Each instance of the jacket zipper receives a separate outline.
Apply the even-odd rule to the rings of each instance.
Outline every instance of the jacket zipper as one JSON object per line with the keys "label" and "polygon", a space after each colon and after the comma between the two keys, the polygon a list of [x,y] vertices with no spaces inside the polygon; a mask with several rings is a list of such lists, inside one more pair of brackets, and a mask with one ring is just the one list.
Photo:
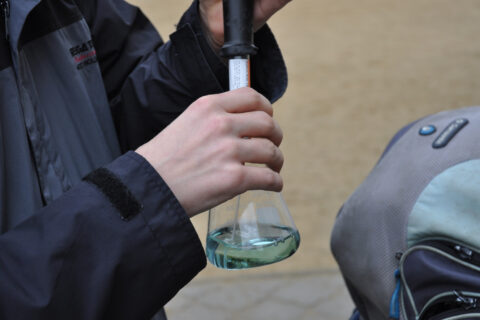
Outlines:
{"label": "jacket zipper", "polygon": [[5,27],[5,35],[7,42],[9,39],[9,31],[8,22],[10,15],[10,5],[9,0],[0,0],[0,6],[1,14],[4,19]]}

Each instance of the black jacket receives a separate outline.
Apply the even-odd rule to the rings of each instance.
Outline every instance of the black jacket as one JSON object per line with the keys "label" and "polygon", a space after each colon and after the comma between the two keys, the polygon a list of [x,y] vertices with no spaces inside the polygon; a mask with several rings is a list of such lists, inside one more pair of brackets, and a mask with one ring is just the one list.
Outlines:
{"label": "black jacket", "polygon": [[[188,218],[169,188],[147,161],[131,150],[146,142],[171,122],[192,102],[200,96],[223,91],[227,86],[227,73],[224,64],[210,49],[201,32],[196,1],[186,12],[168,42],[164,43],[151,24],[138,9],[120,0],[10,0],[10,11],[0,23],[0,319],[148,319],[170,299],[205,266],[205,258],[202,247]],[[286,71],[276,43],[268,28],[264,27],[255,34],[260,53],[252,60],[253,86],[273,101],[281,96],[286,86]]]}

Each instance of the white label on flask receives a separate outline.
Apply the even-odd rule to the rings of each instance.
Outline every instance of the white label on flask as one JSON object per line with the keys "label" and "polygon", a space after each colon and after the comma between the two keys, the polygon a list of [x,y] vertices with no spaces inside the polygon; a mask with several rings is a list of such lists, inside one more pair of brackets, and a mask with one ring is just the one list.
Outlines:
{"label": "white label on flask", "polygon": [[248,59],[243,59],[238,58],[234,59],[229,59],[229,82],[230,90],[234,90],[240,88],[249,86],[249,63]]}

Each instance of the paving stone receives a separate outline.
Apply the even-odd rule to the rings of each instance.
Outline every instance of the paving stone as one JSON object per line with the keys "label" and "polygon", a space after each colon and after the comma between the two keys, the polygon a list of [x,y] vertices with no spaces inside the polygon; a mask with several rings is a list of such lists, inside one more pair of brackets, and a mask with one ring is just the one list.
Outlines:
{"label": "paving stone", "polygon": [[290,278],[288,282],[285,281],[286,289],[275,291],[274,296],[285,301],[291,301],[305,307],[312,306],[320,302],[325,299],[328,299],[332,292],[340,287],[344,287],[343,281],[340,275],[336,273],[327,273],[323,274],[317,274],[309,276],[297,276]]}
{"label": "paving stone", "polygon": [[211,320],[219,317],[224,320],[283,320],[301,319],[310,320],[347,320],[352,311],[353,306],[340,274],[336,271],[319,271],[303,274],[275,274],[261,278],[235,279],[216,279],[209,281],[193,281],[176,296],[166,307],[167,313],[170,320],[196,319],[201,320]]}
{"label": "paving stone", "polygon": [[351,300],[347,290],[343,287],[339,287],[335,288],[331,288],[331,290],[328,298],[321,301],[316,305],[309,308],[302,319],[306,320],[318,319],[333,320],[345,320],[349,319],[351,315],[354,308],[353,302]]}
{"label": "paving stone", "polygon": [[[282,285],[284,281],[279,281],[276,276],[274,279],[265,279],[261,278],[229,280],[225,281],[217,280],[210,282],[203,281],[199,283],[195,282],[184,288],[179,294],[184,297],[189,297],[197,302],[207,306],[213,306],[231,310],[241,310],[247,307],[258,303],[269,298],[272,292],[276,291],[278,287]],[[177,301],[182,299],[175,297],[170,304],[175,305],[180,303]]]}
{"label": "paving stone", "polygon": [[166,308],[166,312],[169,320],[229,320],[233,317],[226,311],[215,308],[207,307],[200,304],[196,304],[190,308],[178,310],[171,310],[167,304]]}
{"label": "paving stone", "polygon": [[267,300],[262,303],[255,306],[241,313],[235,320],[256,320],[265,319],[286,320],[299,319],[304,312],[304,308],[298,306],[292,303],[287,303],[273,299],[271,300]]}

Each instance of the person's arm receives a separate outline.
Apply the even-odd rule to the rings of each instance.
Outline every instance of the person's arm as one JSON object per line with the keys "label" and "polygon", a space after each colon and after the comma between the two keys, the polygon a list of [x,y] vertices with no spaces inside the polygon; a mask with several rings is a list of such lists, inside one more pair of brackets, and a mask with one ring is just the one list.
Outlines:
{"label": "person's arm", "polygon": [[[120,142],[123,150],[135,149],[156,135],[184,111],[186,107],[201,96],[222,92],[228,89],[227,78],[227,69],[222,60],[210,47],[202,29],[202,25],[198,9],[198,1],[194,1],[177,26],[177,31],[170,36],[170,41],[164,43],[152,25],[139,9],[126,3],[122,0],[90,0],[77,2],[91,29],[94,43],[111,105]],[[274,101],[281,97],[286,88],[287,82],[286,69],[276,41],[266,25],[255,34],[255,40],[260,52],[252,60],[252,86],[270,100]]]}
{"label": "person's arm", "polygon": [[129,152],[116,160],[105,168],[94,171],[82,182],[16,228],[0,236],[0,319],[6,320],[15,319],[148,319],[170,299],[205,266],[206,262],[201,244],[184,210],[155,170],[137,153]]}
{"label": "person's arm", "polygon": [[[14,229],[0,236],[0,319],[147,319],[160,308],[205,265],[205,258],[201,244],[188,218],[246,190],[254,189],[281,190],[282,182],[279,172],[283,163],[283,157],[278,147],[281,141],[281,131],[271,117],[273,109],[267,99],[251,89],[244,88],[233,92],[207,96],[195,101],[185,113],[153,139],[139,148],[137,153],[131,152],[117,159],[106,168],[95,171],[82,182]],[[103,52],[103,59],[118,60],[117,51]],[[259,168],[243,166],[245,162],[262,163],[269,167]],[[133,24],[141,30],[149,28],[143,19]],[[132,65],[131,74],[138,72],[142,59]],[[128,13],[131,6],[117,7],[122,15]],[[142,39],[142,32],[134,34],[137,41]],[[175,100],[177,92],[173,89],[171,101]],[[157,89],[157,80],[152,80],[153,89]],[[112,101],[118,98],[119,94],[111,96]],[[128,56],[122,66],[128,65]],[[139,89],[148,91],[148,85]],[[130,52],[137,57],[133,48]]]}
{"label": "person's arm", "polygon": [[[271,116],[273,108],[266,98],[248,87],[199,99],[156,137],[133,152],[128,152],[104,168],[97,169],[69,191],[17,227],[0,236],[0,320],[19,319],[148,319],[170,299],[205,266],[205,257],[202,246],[189,218],[238,194],[251,189],[282,190],[282,181],[279,172],[283,164],[283,156],[278,147],[282,139],[281,130]],[[244,162],[267,164],[267,168],[245,166]]]}

